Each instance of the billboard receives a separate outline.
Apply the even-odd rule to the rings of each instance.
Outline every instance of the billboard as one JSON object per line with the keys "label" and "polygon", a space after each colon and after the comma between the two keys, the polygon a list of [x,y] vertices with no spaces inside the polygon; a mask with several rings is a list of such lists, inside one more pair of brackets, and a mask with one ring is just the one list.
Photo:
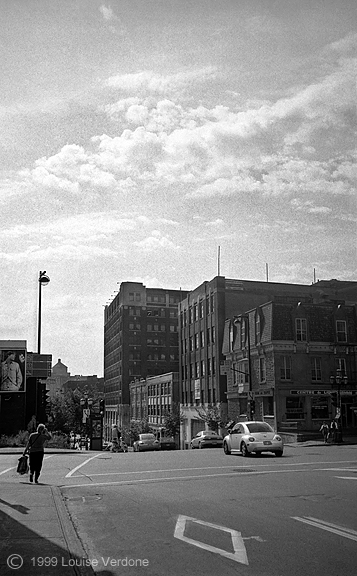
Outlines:
{"label": "billboard", "polygon": [[0,349],[0,361],[1,365],[0,380],[0,392],[24,392],[26,383],[26,348],[20,349],[10,347],[6,349]]}

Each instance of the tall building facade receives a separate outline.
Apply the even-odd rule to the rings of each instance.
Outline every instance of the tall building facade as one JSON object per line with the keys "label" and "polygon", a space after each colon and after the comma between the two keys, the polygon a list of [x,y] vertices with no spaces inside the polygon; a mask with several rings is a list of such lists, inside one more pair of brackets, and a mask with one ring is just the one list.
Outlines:
{"label": "tall building facade", "polygon": [[128,424],[130,419],[130,382],[151,376],[178,371],[179,365],[178,326],[178,303],[187,296],[187,291],[165,289],[161,288],[148,288],[140,282],[122,282],[118,293],[110,304],[104,308],[104,371],[105,393],[105,427],[108,432],[114,422],[122,426]]}
{"label": "tall building facade", "polygon": [[328,299],[338,301],[343,296],[356,301],[355,295],[357,287],[357,282],[323,281],[310,285],[306,285],[229,279],[219,275],[210,281],[206,281],[188,294],[179,305],[180,389],[182,408],[184,419],[181,429],[181,446],[188,445],[192,437],[206,425],[198,417],[196,407],[212,405],[219,406],[223,417],[227,416],[227,372],[222,365],[225,359],[222,350],[225,320],[278,298],[281,303],[289,304],[297,301],[312,302],[314,298],[321,301]]}

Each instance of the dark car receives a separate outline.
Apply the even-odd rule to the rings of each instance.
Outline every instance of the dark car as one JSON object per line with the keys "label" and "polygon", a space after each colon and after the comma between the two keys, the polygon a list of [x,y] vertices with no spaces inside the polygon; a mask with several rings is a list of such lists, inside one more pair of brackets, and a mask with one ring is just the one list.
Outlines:
{"label": "dark car", "polygon": [[159,441],[161,451],[162,450],[175,450],[176,448],[176,444],[174,438],[170,437],[161,437]]}
{"label": "dark car", "polygon": [[140,434],[138,440],[134,442],[133,447],[134,452],[149,451],[155,451],[160,449],[159,441],[156,438],[154,434],[148,433]]}

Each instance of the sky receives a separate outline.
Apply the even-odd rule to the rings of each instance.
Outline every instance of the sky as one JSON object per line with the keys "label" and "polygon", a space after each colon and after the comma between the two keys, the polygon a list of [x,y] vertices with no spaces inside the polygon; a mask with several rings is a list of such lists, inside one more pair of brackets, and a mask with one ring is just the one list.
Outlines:
{"label": "sky", "polygon": [[139,281],[150,287],[190,290],[217,275],[220,246],[220,274],[229,278],[264,281],[269,264],[269,281],[310,284],[316,279],[356,280],[356,90],[357,2],[351,0],[114,0],[0,0],[0,56],[2,64],[0,83],[0,250],[1,284],[0,340],[27,340],[28,350],[37,352],[38,271],[46,271],[51,281],[42,291],[41,353],[53,354],[53,364],[60,358],[72,374],[103,376],[103,307],[112,300],[122,281]]}

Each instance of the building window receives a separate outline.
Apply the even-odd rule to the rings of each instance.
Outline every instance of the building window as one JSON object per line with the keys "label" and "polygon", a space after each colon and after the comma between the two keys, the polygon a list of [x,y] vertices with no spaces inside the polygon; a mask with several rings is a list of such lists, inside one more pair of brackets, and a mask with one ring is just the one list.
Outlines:
{"label": "building window", "polygon": [[204,302],[202,301],[200,301],[199,306],[199,314],[200,318],[203,318],[204,316]]}
{"label": "building window", "polygon": [[266,381],[266,361],[265,357],[260,357],[259,360],[259,366],[260,382],[262,383]]}
{"label": "building window", "polygon": [[311,373],[312,381],[320,381],[322,380],[321,369],[321,358],[317,357],[313,358],[311,358]]}
{"label": "building window", "polygon": [[335,361],[335,366],[336,374],[340,374],[342,377],[347,376],[346,367],[346,359],[344,358],[336,358]]}
{"label": "building window", "polygon": [[295,319],[296,331],[296,340],[299,341],[307,341],[307,326],[306,319],[297,318]]}
{"label": "building window", "polygon": [[205,364],[204,360],[201,360],[201,377],[204,377],[205,375]]}
{"label": "building window", "polygon": [[238,383],[241,384],[249,384],[249,368],[248,361],[242,361],[244,362],[239,362],[238,367],[239,373],[237,373],[238,377]]}
{"label": "building window", "polygon": [[195,304],[193,310],[193,317],[194,321],[197,321],[198,319],[198,309],[197,304]]}
{"label": "building window", "polygon": [[193,321],[193,311],[191,306],[189,309],[189,323],[191,324]]}
{"label": "building window", "polygon": [[211,341],[214,345],[215,341],[215,328],[216,327],[212,326],[211,331]]}
{"label": "building window", "polygon": [[214,298],[213,293],[210,297],[210,310],[212,314],[214,311]]}
{"label": "building window", "polygon": [[210,299],[208,295],[206,299],[207,307],[206,305],[207,309],[207,314],[210,314],[211,311],[210,306]]}
{"label": "building window", "polygon": [[281,380],[291,380],[291,357],[289,356],[284,356],[281,358],[280,375]]}
{"label": "building window", "polygon": [[199,362],[196,362],[195,365],[195,378],[199,378],[200,377]]}
{"label": "building window", "polygon": [[212,373],[212,363],[211,358],[208,359],[207,368],[207,373],[209,377]]}
{"label": "building window", "polygon": [[199,347],[199,335],[197,334],[196,333],[194,337],[195,339],[195,349],[198,349]]}
{"label": "building window", "polygon": [[215,357],[213,357],[212,360],[212,375],[214,376],[216,372],[216,366]]}
{"label": "building window", "polygon": [[246,328],[245,324],[246,320],[242,320],[240,323],[240,333],[241,347],[242,349],[245,348],[246,342]]}
{"label": "building window", "polygon": [[304,418],[304,398],[298,396],[294,397],[286,397],[286,416],[287,420],[298,420]]}
{"label": "building window", "polygon": [[211,344],[210,343],[210,328],[207,328],[207,345]]}
{"label": "building window", "polygon": [[201,331],[200,334],[200,347],[204,347],[204,331]]}
{"label": "building window", "polygon": [[336,322],[336,326],[337,342],[347,342],[347,334],[346,321],[337,320]]}
{"label": "building window", "polygon": [[327,396],[313,396],[311,399],[311,415],[312,419],[320,419],[318,420],[324,419],[329,420],[329,416],[328,401]]}
{"label": "building window", "polygon": [[194,343],[193,336],[190,336],[189,340],[190,346],[189,348],[191,352],[194,350]]}
{"label": "building window", "polygon": [[260,315],[259,310],[256,311],[255,330],[255,340],[257,344],[260,342],[261,336],[261,326]]}

